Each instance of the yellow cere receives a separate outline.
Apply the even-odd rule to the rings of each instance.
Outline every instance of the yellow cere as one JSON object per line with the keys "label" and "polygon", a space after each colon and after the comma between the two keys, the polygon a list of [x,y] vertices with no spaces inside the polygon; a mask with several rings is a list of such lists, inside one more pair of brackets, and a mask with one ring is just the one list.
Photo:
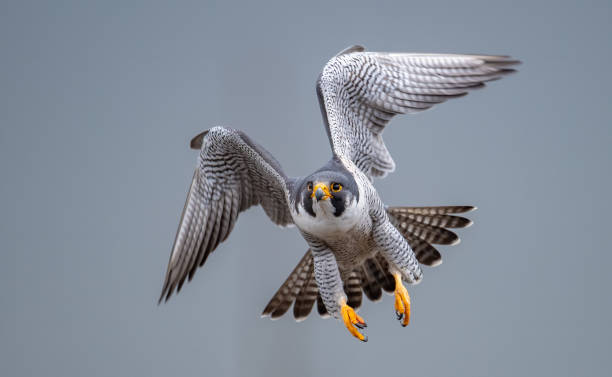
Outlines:
{"label": "yellow cere", "polygon": [[316,191],[320,188],[324,193],[325,194],[323,198],[321,199],[325,200],[330,198],[331,196],[328,186],[326,184],[322,183],[318,182],[320,183],[316,183],[312,191],[311,197],[315,197],[315,195]]}

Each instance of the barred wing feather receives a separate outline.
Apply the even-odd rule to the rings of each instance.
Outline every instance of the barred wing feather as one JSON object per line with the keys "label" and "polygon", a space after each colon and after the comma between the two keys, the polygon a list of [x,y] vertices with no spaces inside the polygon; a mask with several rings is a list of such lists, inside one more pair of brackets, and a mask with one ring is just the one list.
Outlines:
{"label": "barred wing feather", "polygon": [[520,63],[505,56],[395,53],[367,52],[362,46],[353,46],[339,53],[326,64],[317,82],[317,92],[321,109],[334,155],[348,157],[369,177],[381,177],[394,170],[395,164],[382,139],[382,130],[395,115],[422,111],[451,98],[463,96],[473,89],[483,87],[485,82],[497,79],[515,70],[507,67]]}
{"label": "barred wing feather", "polygon": [[276,225],[285,226],[293,223],[288,204],[288,190],[292,181],[284,174],[280,165],[266,150],[252,141],[243,132],[221,127],[215,127],[193,138],[191,148],[201,148],[201,150],[181,218],[170,257],[160,300],[168,300],[176,288],[178,293],[187,277],[190,281],[197,268],[203,265],[211,252],[228,237],[238,217],[239,213],[254,205],[260,204],[268,216]]}

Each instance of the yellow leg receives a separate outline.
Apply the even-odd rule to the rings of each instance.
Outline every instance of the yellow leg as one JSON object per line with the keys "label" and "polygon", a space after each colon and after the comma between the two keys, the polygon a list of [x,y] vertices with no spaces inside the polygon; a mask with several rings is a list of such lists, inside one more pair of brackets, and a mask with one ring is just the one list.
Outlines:
{"label": "yellow leg", "polygon": [[346,304],[346,300],[342,299],[340,303],[341,305],[341,315],[344,323],[350,333],[355,337],[364,342],[367,342],[367,337],[362,334],[358,331],[356,327],[362,329],[367,326],[363,318],[358,315],[354,310],[354,309]]}
{"label": "yellow leg", "polygon": [[395,309],[397,317],[401,321],[401,325],[404,327],[408,325],[410,320],[410,298],[408,293],[406,289],[403,284],[401,274],[397,272],[393,274],[395,281]]}

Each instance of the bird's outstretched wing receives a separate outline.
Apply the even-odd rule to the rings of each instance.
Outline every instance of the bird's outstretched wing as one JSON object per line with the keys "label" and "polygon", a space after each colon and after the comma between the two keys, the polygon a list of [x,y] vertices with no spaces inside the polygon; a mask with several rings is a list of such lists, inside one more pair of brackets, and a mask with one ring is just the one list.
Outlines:
{"label": "bird's outstretched wing", "polygon": [[465,95],[470,90],[484,86],[484,82],[494,80],[515,70],[507,68],[520,62],[505,56],[436,54],[366,52],[362,46],[353,46],[339,53],[326,64],[317,82],[317,92],[321,109],[334,155],[349,158],[369,177],[377,176],[381,177],[394,170],[395,165],[381,137],[382,131],[394,115],[422,111],[449,99]]}
{"label": "bird's outstretched wing", "polygon": [[278,225],[285,226],[293,223],[288,203],[288,193],[291,180],[284,174],[280,165],[266,150],[252,141],[241,131],[220,127],[215,127],[195,137],[190,144],[192,148],[201,150],[181,218],[172,250],[160,299],[168,299],[176,288],[178,293],[187,277],[191,280],[197,268],[203,265],[210,253],[229,235],[240,213],[253,205],[260,204],[271,220]]}

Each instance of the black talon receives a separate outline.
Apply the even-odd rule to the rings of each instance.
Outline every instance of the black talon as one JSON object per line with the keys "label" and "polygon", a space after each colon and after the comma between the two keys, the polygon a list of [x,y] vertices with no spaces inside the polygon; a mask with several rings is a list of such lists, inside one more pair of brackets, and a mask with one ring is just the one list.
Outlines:
{"label": "black talon", "polygon": [[396,311],[395,313],[397,317],[397,320],[401,320],[402,319],[404,314]]}
{"label": "black talon", "polygon": [[367,342],[368,341],[368,337],[366,336],[364,336],[364,340],[363,338],[362,342]]}
{"label": "black talon", "polygon": [[364,324],[359,323],[355,323],[357,324],[353,324],[358,328],[361,329],[365,329],[363,328],[367,327],[367,324],[363,323]]}

